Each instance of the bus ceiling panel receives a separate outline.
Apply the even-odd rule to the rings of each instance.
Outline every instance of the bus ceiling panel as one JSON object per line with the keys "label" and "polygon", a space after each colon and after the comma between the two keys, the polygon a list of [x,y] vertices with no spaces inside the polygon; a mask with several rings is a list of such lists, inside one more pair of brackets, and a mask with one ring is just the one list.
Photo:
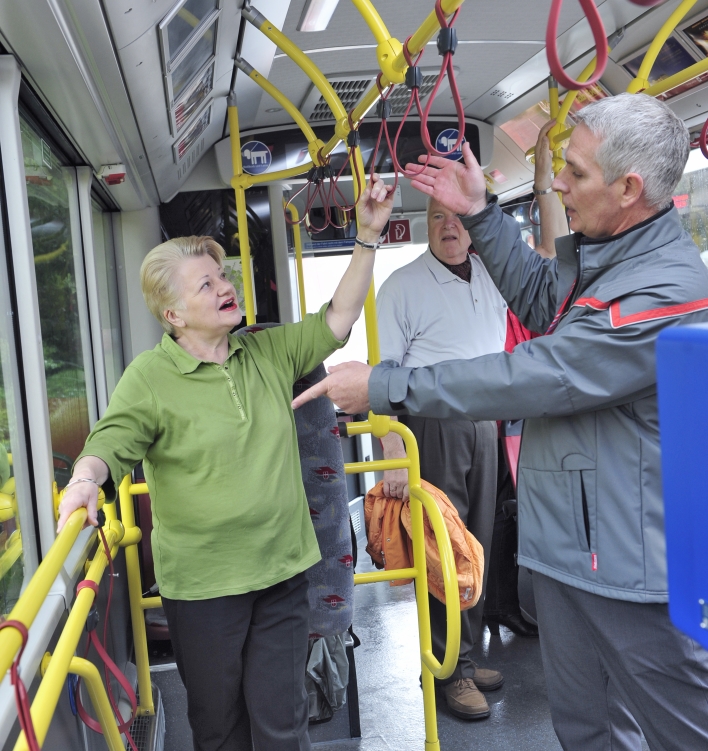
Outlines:
{"label": "bus ceiling panel", "polygon": [[[464,109],[466,113],[478,119],[488,119],[548,78],[549,67],[544,47],[513,72],[500,80]],[[561,60],[567,63],[582,55],[586,51],[594,50],[594,42],[591,30],[587,22],[584,18],[559,35],[558,49]],[[598,5],[605,28],[608,35],[625,26],[647,11],[644,7],[622,0],[606,0]],[[547,11],[548,3],[534,0],[533,4],[544,18]],[[670,0],[670,4],[673,8],[679,0]],[[515,18],[515,14],[510,12],[509,18]]]}
{"label": "bus ceiling panel", "polygon": [[[104,3],[110,22],[116,45],[119,50],[129,45],[143,35],[146,31],[156,29],[159,23],[178,6],[183,7],[188,4],[183,15],[196,26],[203,18],[204,0],[171,0],[152,0],[148,3],[144,0],[110,0]],[[236,5],[236,0],[230,0],[232,5]]]}
{"label": "bus ceiling panel", "polygon": [[136,40],[119,50],[119,55],[127,88],[146,150],[146,166],[153,174],[160,200],[164,202],[178,192],[185,180],[200,158],[222,135],[226,109],[226,98],[230,88],[240,20],[237,3],[224,0],[216,31],[213,82],[213,89],[194,109],[179,130],[173,133],[168,106],[168,89],[165,76],[157,26],[148,29]]}
{"label": "bus ceiling panel", "polygon": [[[544,42],[550,0],[494,0],[490,1],[468,0],[462,6],[456,25],[459,40],[534,40]],[[306,0],[293,0],[283,28],[284,33],[305,51],[363,44],[375,44],[372,34],[358,11],[350,1],[340,0],[326,30],[321,32],[298,32],[296,28]],[[391,35],[402,41],[412,34],[433,9],[434,0],[405,0],[405,4],[388,1],[375,0],[374,4]],[[577,0],[564,3],[559,24],[559,31],[563,32],[584,17]],[[267,13],[255,0],[252,4],[262,12]],[[271,4],[260,0],[261,6]]]}
{"label": "bus ceiling panel", "polygon": [[[138,172],[139,156],[144,154],[140,137],[125,90],[106,26],[99,5],[93,0],[73,0],[70,14],[64,1],[49,3],[45,0],[25,0],[21,3],[0,3],[0,29],[10,49],[20,61],[25,79],[88,164],[97,170],[101,165],[127,162],[135,177]],[[151,189],[157,199],[151,178],[144,186],[124,184],[120,191],[110,190],[123,209],[140,209],[148,202]]]}
{"label": "bus ceiling panel", "polygon": [[204,129],[195,137],[190,147],[185,149],[181,157],[177,152],[177,148],[184,136],[181,136],[162,159],[156,159],[153,163],[153,171],[160,193],[161,203],[169,202],[177,193],[181,191],[187,179],[195,167],[214,144],[220,139],[223,132],[223,125],[226,115],[226,100],[224,96],[212,101],[204,111],[205,119]]}
{"label": "bus ceiling panel", "polygon": [[[262,75],[270,79],[273,62],[277,52],[276,45],[251,24],[247,23],[245,29],[241,51],[242,57],[246,60]],[[265,96],[261,87],[240,71],[236,78],[236,92],[239,111],[239,122],[242,129],[254,127],[259,123],[259,106],[262,100],[272,102],[267,106],[272,107],[276,105],[269,97]],[[294,4],[289,0],[268,0],[267,4],[260,2],[260,9],[278,29],[282,29],[289,9]],[[259,2],[254,2],[254,7],[259,7]],[[300,75],[305,78],[301,71]]]}

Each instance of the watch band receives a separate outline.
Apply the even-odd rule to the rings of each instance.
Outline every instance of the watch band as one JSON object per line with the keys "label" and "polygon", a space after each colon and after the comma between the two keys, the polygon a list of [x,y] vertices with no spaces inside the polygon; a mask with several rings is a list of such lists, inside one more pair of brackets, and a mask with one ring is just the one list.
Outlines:
{"label": "watch band", "polygon": [[554,191],[552,187],[548,187],[548,188],[543,190],[539,190],[534,186],[532,186],[532,191],[535,196],[539,196],[548,194]]}
{"label": "watch band", "polygon": [[357,237],[355,239],[355,243],[360,245],[362,247],[367,249],[378,250],[381,244],[380,242],[370,243],[365,242]]}

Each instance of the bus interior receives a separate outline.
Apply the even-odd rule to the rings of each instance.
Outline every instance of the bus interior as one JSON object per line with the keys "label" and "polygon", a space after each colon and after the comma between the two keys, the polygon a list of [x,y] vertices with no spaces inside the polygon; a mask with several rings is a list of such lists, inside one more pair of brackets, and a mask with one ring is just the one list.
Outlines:
{"label": "bus interior", "polygon": [[[185,699],[156,590],[150,544],[150,502],[142,475],[124,479],[118,502],[105,505],[105,541],[79,517],[57,537],[55,509],[74,462],[130,361],[159,342],[162,330],[145,305],[139,286],[139,266],[149,250],[170,237],[212,235],[226,251],[225,269],[237,288],[247,325],[296,322],[328,301],[350,258],[357,229],[353,206],[372,170],[396,186],[393,214],[376,262],[372,290],[347,345],[325,363],[379,361],[374,295],[390,274],[427,250],[426,200],[400,172],[405,164],[434,149],[458,160],[463,135],[483,169],[489,190],[517,221],[529,246],[539,244],[538,207],[533,203],[533,151],[541,126],[550,119],[556,172],[577,112],[590,102],[629,91],[657,96],[684,120],[693,140],[691,155],[673,201],[708,265],[708,154],[704,125],[708,116],[708,0],[597,0],[603,44],[584,14],[588,3],[563,2],[552,39],[563,69],[550,76],[547,36],[551,0],[54,0],[0,1],[0,441],[8,453],[7,472],[0,461],[0,591],[2,618],[25,626],[0,630],[3,670],[16,669],[26,685],[39,749],[97,751],[130,748],[109,707],[96,653],[84,660],[85,620],[97,609],[101,620],[112,589],[106,648],[139,697],[135,708],[111,677],[123,717],[134,714],[131,743],[143,751],[181,751],[192,748]],[[376,416],[340,417],[342,455],[356,545],[354,637],[348,637],[349,677],[335,714],[309,726],[314,748],[407,751],[420,748],[560,750],[551,724],[538,641],[485,631],[479,651],[506,674],[506,687],[491,698],[493,720],[470,725],[448,713],[430,690],[433,669],[442,675],[455,654],[454,606],[448,606],[448,653],[444,664],[424,660],[424,692],[419,683],[425,629],[412,586],[389,588],[392,575],[368,563],[362,497],[382,476],[380,437],[390,428]],[[9,672],[0,686],[0,744],[3,749],[30,749]],[[84,704],[90,705],[103,732],[90,729],[76,711],[77,676],[82,676]],[[536,610],[524,572],[519,585],[524,615],[533,622]],[[606,65],[597,81],[585,86],[606,45]],[[82,577],[96,583],[75,591]],[[441,24],[456,32],[439,36]]]}

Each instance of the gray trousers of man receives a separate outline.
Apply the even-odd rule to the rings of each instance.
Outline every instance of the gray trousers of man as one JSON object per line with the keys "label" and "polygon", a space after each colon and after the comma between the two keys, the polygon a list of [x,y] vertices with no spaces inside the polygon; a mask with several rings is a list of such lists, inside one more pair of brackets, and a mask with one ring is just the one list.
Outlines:
{"label": "gray trousers of man", "polygon": [[308,583],[305,572],[263,590],[236,595],[194,601],[162,599],[178,669],[187,692],[188,716],[195,751],[311,751],[308,730],[309,702],[304,684],[308,645],[309,625]]}
{"label": "gray trousers of man", "polygon": [[554,728],[564,751],[642,751],[640,727],[652,751],[697,751],[708,748],[708,652],[670,623],[667,605],[637,603],[598,596],[534,572],[532,577],[539,627],[542,656]]}
{"label": "gray trousers of man", "polygon": [[[421,477],[444,492],[456,508],[462,521],[483,547],[486,563],[490,556],[496,501],[497,459],[497,423],[487,421],[445,420],[407,416],[400,416],[400,421],[407,425],[414,434],[418,443],[420,455]],[[473,647],[480,638],[488,569],[485,564],[483,591],[477,606],[461,612],[461,631],[460,654],[456,669],[450,677],[439,683],[444,684],[463,678],[473,678],[475,669],[471,654]],[[447,628],[446,606],[430,595],[430,612],[433,653],[440,662],[444,658]]]}

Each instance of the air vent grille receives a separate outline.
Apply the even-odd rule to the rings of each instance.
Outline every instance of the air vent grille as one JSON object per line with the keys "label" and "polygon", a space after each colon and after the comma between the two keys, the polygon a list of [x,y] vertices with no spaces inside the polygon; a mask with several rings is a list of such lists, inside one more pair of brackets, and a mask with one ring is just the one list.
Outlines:
{"label": "air vent grille", "polygon": [[[397,85],[390,95],[388,100],[391,105],[391,116],[397,116],[403,115],[409,103],[411,91],[404,85]],[[437,73],[433,74],[423,75],[422,83],[419,94],[421,102],[424,102],[432,90],[437,79]],[[416,115],[415,105],[412,105],[411,112]],[[443,83],[440,88],[444,88]]]}
{"label": "air vent grille", "polygon": [[[360,74],[356,76],[336,76],[328,79],[333,88],[342,101],[345,109],[350,112],[360,101],[367,91],[376,86],[376,74]],[[332,112],[318,90],[313,85],[300,108],[303,115],[310,123],[329,121],[334,119]],[[391,116],[400,117],[404,113],[409,101],[410,90],[402,84],[395,87],[389,98],[391,105]],[[422,103],[427,99],[435,85],[439,71],[432,68],[426,68],[422,70],[423,78],[420,94]],[[446,75],[438,90],[438,96],[449,89],[449,82]],[[415,111],[411,114],[417,115]]]}
{"label": "air vent grille", "polygon": [[[330,83],[342,102],[345,110],[350,111],[357,103],[363,94],[369,87],[372,79],[368,77],[364,79],[335,81]],[[308,119],[312,122],[324,121],[333,119],[332,112],[324,99],[321,95]]]}

